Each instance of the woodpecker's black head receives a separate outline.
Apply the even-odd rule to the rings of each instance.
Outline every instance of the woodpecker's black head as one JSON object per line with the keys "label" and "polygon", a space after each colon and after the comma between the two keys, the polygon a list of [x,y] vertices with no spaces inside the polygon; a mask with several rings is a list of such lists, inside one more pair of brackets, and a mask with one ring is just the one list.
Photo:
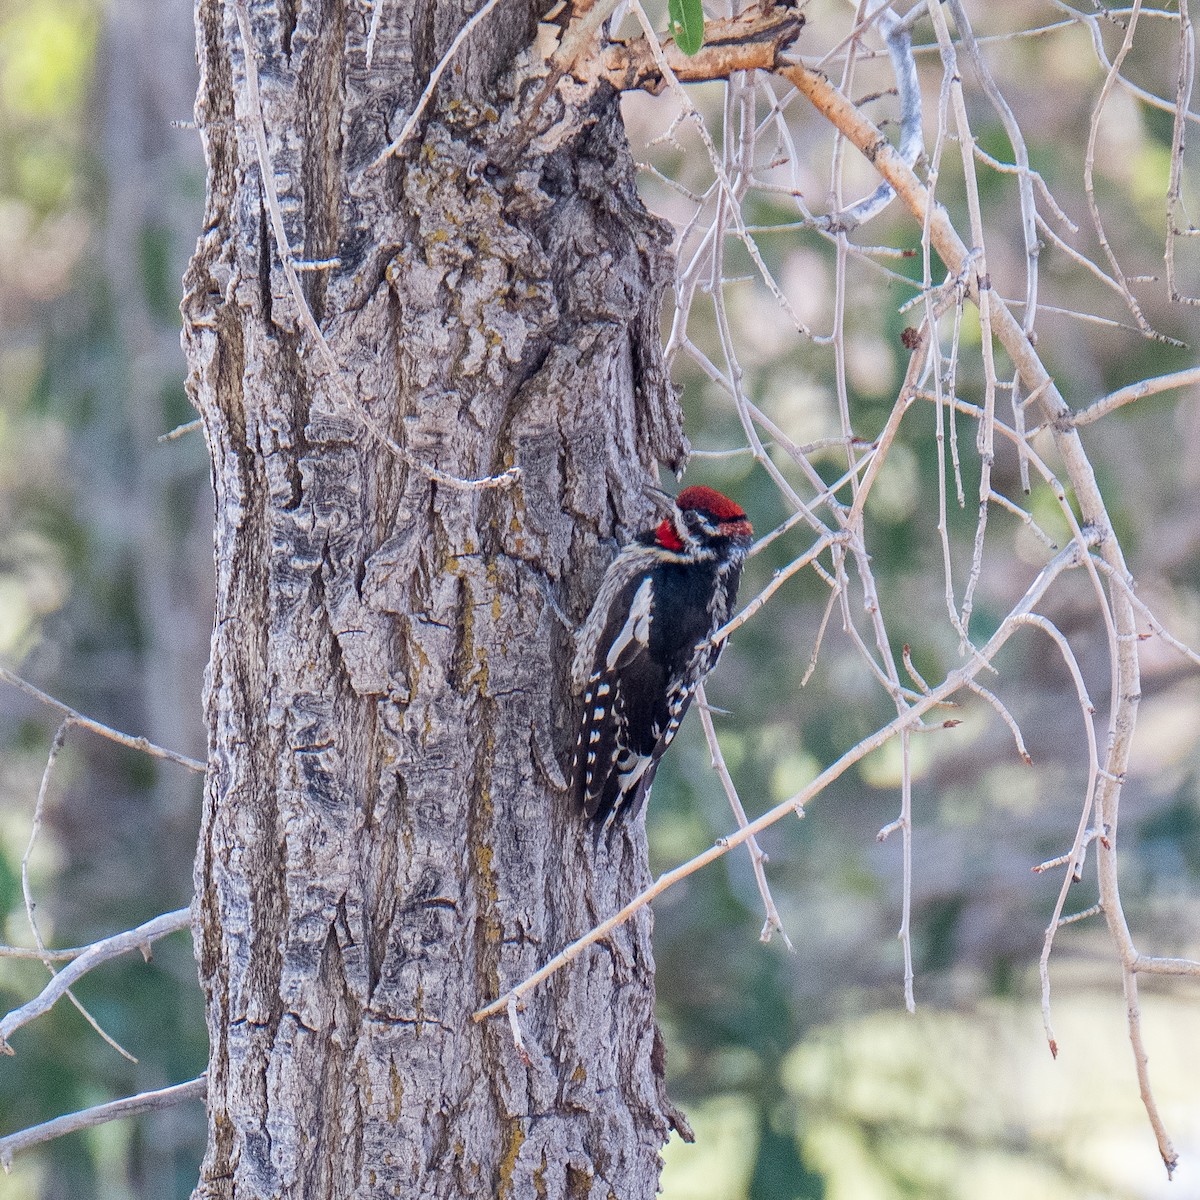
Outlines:
{"label": "woodpecker's black head", "polygon": [[749,547],[752,536],[752,527],[743,510],[726,496],[706,486],[691,486],[683,490],[675,499],[672,515],[661,522],[655,531],[655,540],[662,548],[676,552],[683,552],[690,548],[709,546],[725,546],[742,550]]}

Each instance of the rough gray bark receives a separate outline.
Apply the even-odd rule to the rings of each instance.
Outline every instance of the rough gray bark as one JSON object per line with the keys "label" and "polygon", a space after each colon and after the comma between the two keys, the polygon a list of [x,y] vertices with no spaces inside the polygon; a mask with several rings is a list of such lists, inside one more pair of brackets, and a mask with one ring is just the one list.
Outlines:
{"label": "rough gray bark", "polygon": [[184,314],[191,393],[208,433],[216,498],[216,614],[207,702],[211,765],[196,870],[195,939],[208,1006],[210,1143],[196,1197],[652,1197],[673,1114],[663,1092],[648,912],[542,990],[520,1019],[533,1061],[523,1064],[504,1020],[473,1025],[471,1012],[614,909],[647,881],[644,841],[638,832],[597,853],[562,787],[570,752],[569,637],[547,608],[547,589],[580,620],[610,551],[600,543],[644,521],[654,462],[682,460],[680,417],[660,362],[658,312],[671,267],[667,235],[638,202],[614,93],[604,91],[530,108],[541,88],[518,58],[536,29],[534,0],[502,4],[461,50],[403,159],[363,174],[411,110],[429,73],[474,6],[448,0],[387,0],[369,69],[365,49],[371,11],[345,0],[265,0],[250,7],[272,168],[291,247],[300,259],[340,258],[337,268],[302,275],[308,300],[350,385],[374,418],[418,461],[472,479],[519,465],[517,485],[470,492],[438,485],[372,437],[332,384],[299,325],[264,201],[234,3],[198,0],[199,110],[209,161],[207,224],[188,275]]}

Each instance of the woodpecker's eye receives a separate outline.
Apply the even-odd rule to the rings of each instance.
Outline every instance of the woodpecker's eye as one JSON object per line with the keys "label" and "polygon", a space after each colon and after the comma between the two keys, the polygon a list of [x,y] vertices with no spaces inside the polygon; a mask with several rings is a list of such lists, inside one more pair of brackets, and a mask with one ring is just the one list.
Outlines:
{"label": "woodpecker's eye", "polygon": [[702,519],[699,513],[693,510],[686,510],[683,514],[683,518],[685,523],[689,529],[696,529],[701,523]]}

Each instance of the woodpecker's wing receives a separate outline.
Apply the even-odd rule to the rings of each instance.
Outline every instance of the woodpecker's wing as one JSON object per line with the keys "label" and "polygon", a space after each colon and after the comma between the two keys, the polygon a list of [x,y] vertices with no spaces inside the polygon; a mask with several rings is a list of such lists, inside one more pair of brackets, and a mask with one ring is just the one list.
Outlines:
{"label": "woodpecker's wing", "polygon": [[712,635],[730,616],[751,534],[749,521],[735,503],[708,488],[692,487],[679,494],[676,513],[623,549],[605,574],[593,607],[577,638],[571,678],[577,692],[583,694],[583,713],[574,764],[574,796],[587,815],[603,827],[617,815],[633,815],[645,800],[659,760],[675,734],[701,679],[715,663],[722,647],[711,644]]}
{"label": "woodpecker's wing", "polygon": [[629,580],[613,600],[584,689],[583,712],[575,759],[576,798],[588,817],[602,821],[636,794],[643,797],[663,747],[658,746],[670,720],[667,698],[667,664],[651,652],[653,613],[653,572],[644,572]]}
{"label": "woodpecker's wing", "polygon": [[[623,617],[619,618],[614,614],[627,613],[641,581],[657,562],[654,550],[643,543],[634,542],[624,548],[608,567],[588,618],[577,635],[576,651],[572,662],[572,688],[577,695],[583,692],[590,675],[595,671],[602,646],[606,654],[610,637],[615,637],[622,627]],[[604,619],[595,619],[601,613]]]}
{"label": "woodpecker's wing", "polygon": [[704,647],[713,621],[705,605],[690,600],[693,587],[705,595],[704,568],[700,571],[674,563],[660,561],[627,580],[610,605],[584,687],[584,710],[575,761],[576,797],[587,816],[604,824],[615,811],[630,816],[639,810],[651,786],[658,762],[673,738],[691,702],[697,684],[716,659],[720,648]]}

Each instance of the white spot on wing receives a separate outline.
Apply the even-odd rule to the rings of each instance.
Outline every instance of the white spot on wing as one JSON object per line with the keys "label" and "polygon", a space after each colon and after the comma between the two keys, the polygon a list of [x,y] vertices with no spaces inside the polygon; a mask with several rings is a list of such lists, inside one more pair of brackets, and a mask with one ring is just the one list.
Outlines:
{"label": "white spot on wing", "polygon": [[648,645],[650,633],[650,611],[652,596],[652,582],[648,575],[637,590],[626,621],[620,632],[609,649],[606,659],[606,667],[610,670],[614,669],[625,650],[635,641],[644,646]]}
{"label": "white spot on wing", "polygon": [[621,777],[621,791],[626,792],[632,789],[642,777],[652,762],[651,756],[638,755],[630,766],[620,771]]}

